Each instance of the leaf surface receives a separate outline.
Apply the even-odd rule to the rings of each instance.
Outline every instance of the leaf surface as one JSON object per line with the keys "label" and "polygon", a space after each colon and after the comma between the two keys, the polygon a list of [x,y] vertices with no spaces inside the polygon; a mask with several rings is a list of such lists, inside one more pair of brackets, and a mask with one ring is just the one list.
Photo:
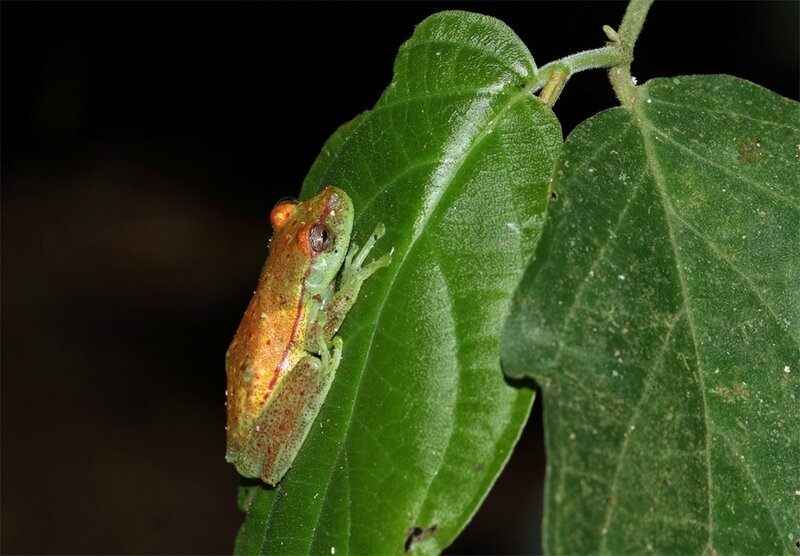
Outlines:
{"label": "leaf surface", "polygon": [[549,207],[547,226],[518,292],[503,338],[503,366],[510,376],[532,375],[542,387],[548,456],[545,549],[549,553],[637,553],[716,554],[793,553],[800,530],[800,106],[749,82],[726,76],[692,76],[652,81],[639,88],[635,107],[606,110],[580,125],[567,139],[554,184],[559,199]]}
{"label": "leaf surface", "polygon": [[293,467],[274,490],[254,485],[242,489],[240,502],[249,512],[237,540],[237,553],[366,553],[439,552],[452,541],[476,510],[505,463],[531,408],[533,391],[508,385],[499,365],[499,336],[513,292],[540,233],[549,183],[561,143],[560,127],[552,112],[530,94],[537,72],[530,53],[509,28],[493,18],[461,12],[442,12],[423,21],[397,55],[394,78],[374,108],[344,126],[327,142],[305,181],[301,197],[307,198],[328,184],[347,190],[356,208],[354,240],[361,245],[380,221],[388,229],[367,260],[394,248],[393,263],[369,279],[339,332],[344,341],[343,359],[327,400]]}

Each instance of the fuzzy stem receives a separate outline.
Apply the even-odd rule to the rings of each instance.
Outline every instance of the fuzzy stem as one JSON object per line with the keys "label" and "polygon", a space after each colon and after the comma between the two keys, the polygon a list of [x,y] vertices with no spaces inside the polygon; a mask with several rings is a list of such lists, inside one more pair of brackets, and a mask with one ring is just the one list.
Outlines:
{"label": "fuzzy stem", "polygon": [[609,77],[613,88],[618,99],[623,106],[629,106],[635,101],[636,89],[633,82],[630,68],[633,57],[633,49],[653,0],[630,0],[618,32],[614,33],[611,29],[606,30],[607,35],[615,42],[622,56],[622,62],[609,71]]}
{"label": "fuzzy stem", "polygon": [[579,52],[549,63],[539,69],[538,79],[531,92],[535,92],[545,86],[552,79],[560,79],[559,75],[565,75],[561,87],[574,74],[588,69],[612,67],[622,62],[623,59],[616,45],[609,45],[601,48]]}

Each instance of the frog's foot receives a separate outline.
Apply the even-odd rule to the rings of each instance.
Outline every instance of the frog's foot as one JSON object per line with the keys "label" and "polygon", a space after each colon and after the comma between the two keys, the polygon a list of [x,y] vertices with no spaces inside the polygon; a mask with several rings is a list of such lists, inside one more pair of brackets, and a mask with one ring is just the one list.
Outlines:
{"label": "frog's foot", "polygon": [[316,338],[321,364],[320,372],[324,374],[328,373],[335,372],[340,363],[343,344],[342,339],[338,336],[334,336],[331,341],[331,346],[329,346],[324,337],[324,327],[319,327],[317,330]]}
{"label": "frog's foot", "polygon": [[343,344],[343,340],[339,336],[335,336],[332,340],[332,344],[333,348],[332,358],[328,372],[335,372],[339,365],[341,361]]}
{"label": "frog's foot", "polygon": [[363,265],[366,258],[374,246],[376,241],[384,235],[385,231],[385,226],[381,223],[379,223],[361,250],[356,244],[352,244],[346,256],[342,274],[340,290],[354,290],[357,292],[360,287],[361,283],[371,276],[376,271],[391,264],[391,258],[393,250],[364,266]]}

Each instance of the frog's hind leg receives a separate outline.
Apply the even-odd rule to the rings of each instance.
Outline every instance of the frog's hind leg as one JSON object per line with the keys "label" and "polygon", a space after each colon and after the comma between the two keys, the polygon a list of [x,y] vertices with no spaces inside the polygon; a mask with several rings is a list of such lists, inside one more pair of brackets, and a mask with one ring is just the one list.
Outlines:
{"label": "frog's hind leg", "polygon": [[273,392],[274,400],[260,420],[258,427],[264,443],[262,477],[266,483],[273,485],[279,481],[290,467],[307,437],[331,387],[341,356],[342,340],[337,337],[333,339],[333,353],[325,343],[319,358],[310,354],[300,360]]}

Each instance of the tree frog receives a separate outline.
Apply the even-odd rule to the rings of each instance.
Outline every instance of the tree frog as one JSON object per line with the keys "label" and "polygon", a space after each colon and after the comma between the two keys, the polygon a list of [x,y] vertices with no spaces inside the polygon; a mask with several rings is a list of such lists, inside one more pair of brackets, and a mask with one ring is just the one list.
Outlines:
{"label": "tree frog", "polygon": [[255,291],[226,355],[227,459],[245,477],[260,478],[269,485],[276,485],[291,466],[324,402],[340,362],[343,342],[336,332],[355,301],[364,281],[379,269],[391,263],[391,252],[363,266],[364,261],[376,242],[384,234],[384,226],[380,223],[361,250],[351,240],[354,208],[346,192],[329,186],[312,198],[301,202],[293,200],[278,203],[269,216],[274,233],[269,244],[269,255],[264,265]]}

